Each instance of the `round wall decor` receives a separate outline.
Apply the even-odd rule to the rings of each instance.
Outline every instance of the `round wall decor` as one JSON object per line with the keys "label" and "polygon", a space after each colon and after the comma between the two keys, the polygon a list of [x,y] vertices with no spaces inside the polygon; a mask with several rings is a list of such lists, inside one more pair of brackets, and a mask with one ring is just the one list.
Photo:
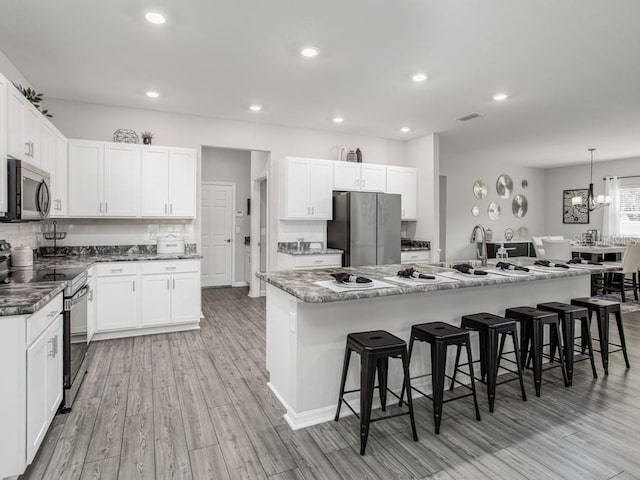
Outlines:
{"label": "round wall decor", "polygon": [[490,219],[495,221],[496,220],[500,217],[501,211],[501,207],[495,202],[491,202],[488,206],[487,212]]}
{"label": "round wall decor", "polygon": [[476,180],[473,186],[473,193],[476,199],[483,199],[487,196],[488,190],[487,184],[482,180]]}
{"label": "round wall decor", "polygon": [[476,205],[472,207],[471,212],[474,217],[478,217],[480,214],[480,208]]}
{"label": "round wall decor", "polygon": [[514,198],[512,202],[512,212],[516,218],[523,218],[527,214],[528,208],[528,201],[526,197],[521,194],[517,194]]}
{"label": "round wall decor", "polygon": [[503,174],[498,177],[496,184],[496,189],[498,194],[500,198],[505,199],[509,198],[513,190],[513,181],[511,177],[507,174]]}

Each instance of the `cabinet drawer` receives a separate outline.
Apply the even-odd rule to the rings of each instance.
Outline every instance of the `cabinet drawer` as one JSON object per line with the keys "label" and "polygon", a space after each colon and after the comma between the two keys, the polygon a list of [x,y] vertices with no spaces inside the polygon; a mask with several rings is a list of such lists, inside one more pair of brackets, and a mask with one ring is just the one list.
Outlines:
{"label": "cabinet drawer", "polygon": [[306,255],[296,256],[295,261],[295,268],[298,269],[318,267],[331,267],[335,266],[340,267],[342,263],[342,254],[331,254],[329,255]]}
{"label": "cabinet drawer", "polygon": [[156,274],[179,273],[199,272],[200,260],[179,260],[177,261],[156,261],[146,262],[142,264],[142,274]]}
{"label": "cabinet drawer", "polygon": [[422,262],[429,261],[430,257],[430,251],[407,251],[405,252],[401,252],[401,262],[404,263]]}
{"label": "cabinet drawer", "polygon": [[29,345],[33,343],[57,317],[63,310],[63,294],[59,293],[56,297],[37,312],[29,317],[26,322],[26,344]]}
{"label": "cabinet drawer", "polygon": [[96,266],[96,272],[98,277],[116,276],[131,275],[136,275],[138,272],[138,264],[131,262],[116,262],[114,263],[101,263]]}

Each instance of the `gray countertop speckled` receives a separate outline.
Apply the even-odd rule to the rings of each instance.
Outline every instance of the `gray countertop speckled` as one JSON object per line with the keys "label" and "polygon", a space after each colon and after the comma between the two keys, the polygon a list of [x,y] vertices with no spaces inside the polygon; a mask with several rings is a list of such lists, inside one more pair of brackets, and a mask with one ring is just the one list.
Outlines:
{"label": "gray countertop speckled", "polygon": [[[257,273],[258,277],[270,284],[290,294],[301,301],[307,303],[322,303],[418,293],[481,286],[494,285],[527,281],[536,281],[554,278],[570,277],[615,270],[612,266],[603,265],[601,269],[593,270],[574,268],[564,271],[551,271],[533,276],[525,275],[519,277],[491,274],[479,280],[475,276],[474,280],[461,279],[457,281],[431,284],[418,284],[411,286],[399,283],[392,288],[352,291],[341,293],[336,293],[326,288],[316,285],[315,281],[332,280],[331,273],[340,272],[352,272],[357,275],[390,283],[385,277],[395,277],[398,271],[411,266],[423,273],[454,272],[450,269],[428,265],[404,265],[390,265],[348,268],[335,268],[312,270],[303,270],[262,273]],[[524,266],[533,265],[534,258],[528,261],[519,262]]]}
{"label": "gray countertop speckled", "polygon": [[317,255],[338,254],[342,254],[345,252],[342,250],[329,248],[317,249],[310,249],[304,250],[290,249],[279,247],[278,249],[278,253],[293,255]]}
{"label": "gray countertop speckled", "polygon": [[[0,285],[0,316],[29,315],[39,310],[58,293],[64,290],[67,284],[65,280],[58,282],[16,283],[5,285]],[[40,269],[57,268],[61,269],[70,268],[79,268],[88,269],[95,263],[133,261],[144,261],[200,259],[200,254],[190,253],[171,255],[160,255],[153,253],[145,253],[125,254],[117,253],[115,254],[104,254],[87,256],[81,255],[74,255],[62,257],[38,257],[34,263],[34,269]]]}

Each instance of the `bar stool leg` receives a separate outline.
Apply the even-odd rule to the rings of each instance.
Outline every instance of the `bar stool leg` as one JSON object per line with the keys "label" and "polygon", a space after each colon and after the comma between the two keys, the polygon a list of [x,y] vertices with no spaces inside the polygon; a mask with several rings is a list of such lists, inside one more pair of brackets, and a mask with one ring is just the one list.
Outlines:
{"label": "bar stool leg", "polygon": [[363,354],[361,361],[361,377],[360,400],[360,440],[361,446],[360,451],[360,455],[364,455],[369,433],[370,421],[375,381],[376,366],[375,361],[371,355]]}
{"label": "bar stool leg", "polygon": [[529,340],[530,334],[529,329],[528,322],[524,321],[526,322],[521,322],[520,335],[521,357],[521,363],[523,368],[527,368],[527,360],[529,352]]}
{"label": "bar stool leg", "polygon": [[564,347],[564,358],[566,367],[566,371],[568,379],[568,386],[572,386],[573,373],[574,355],[573,340],[575,336],[575,320],[572,318],[568,318],[564,317],[562,321],[562,340]]}
{"label": "bar stool leg", "polygon": [[458,345],[457,348],[455,363],[454,364],[454,368],[453,372],[449,389],[450,391],[454,389],[456,376],[459,367],[459,363],[462,347],[462,345]]}
{"label": "bar stool leg", "polygon": [[591,334],[590,323],[590,319],[588,316],[581,319],[581,334],[584,338],[586,337],[587,346],[589,354],[591,367],[592,368],[593,378],[598,379],[596,368],[593,350],[593,344]]}
{"label": "bar stool leg", "polygon": [[[558,351],[560,366],[563,376],[565,387],[569,387],[569,380],[567,372],[566,363],[564,356],[564,345],[560,344]],[[556,335],[560,340],[560,330],[561,328],[559,320],[550,325],[551,330],[555,330]]]}
{"label": "bar stool leg", "polygon": [[[520,357],[517,334],[517,329],[515,326],[511,333],[512,341],[513,341],[514,353],[516,361],[517,369],[521,391],[522,398],[523,402],[527,400],[525,391],[523,375],[523,370]],[[499,359],[501,358],[506,334],[504,334],[501,343],[501,353]]]}
{"label": "bar stool leg", "polygon": [[630,366],[627,352],[626,343],[623,324],[622,320],[622,316],[620,311],[614,313],[618,329],[620,340],[622,350],[627,370]]}
{"label": "bar stool leg", "polygon": [[493,329],[489,329],[487,333],[485,346],[486,350],[487,387],[489,406],[490,413],[494,412],[496,384],[498,365],[497,357],[498,351],[498,346],[497,342],[498,338],[497,332]]}
{"label": "bar stool leg", "polygon": [[609,344],[609,320],[608,316],[602,309],[598,309],[596,313],[600,347],[601,353],[601,357],[605,375],[608,375],[608,366]]}
{"label": "bar stool leg", "polygon": [[351,351],[348,346],[345,349],[345,355],[343,365],[342,376],[341,380],[339,397],[338,404],[334,421],[338,421],[342,404],[349,364],[350,363]]}
{"label": "bar stool leg", "polygon": [[476,415],[476,419],[479,421],[481,420],[480,415],[479,406],[478,406],[474,375],[472,357],[470,343],[469,339],[465,342],[468,361],[470,381],[471,381],[471,386],[473,395],[474,405]]}
{"label": "bar stool leg", "polygon": [[543,340],[543,327],[541,323],[537,322],[531,322],[533,323],[531,327],[532,333],[533,368],[534,378],[534,383],[536,394],[536,396],[540,397],[541,385],[542,362]]}
{"label": "bar stool leg", "polygon": [[[414,345],[414,339],[413,335],[410,339],[409,346],[408,355],[408,359],[409,365],[412,355],[412,353]],[[406,382],[402,385],[399,402],[399,403],[400,408],[403,404],[403,399],[406,387]]]}
{"label": "bar stool leg", "polygon": [[407,391],[407,403],[409,411],[411,425],[413,438],[414,441],[418,441],[418,439],[414,415],[410,382],[409,363],[408,356],[407,352],[406,347],[402,355],[402,360],[404,375],[404,379],[403,386]]}
{"label": "bar stool leg", "polygon": [[486,371],[486,333],[483,331],[479,331],[479,344],[480,366],[480,370],[481,378],[480,376],[481,381],[485,381]]}
{"label": "bar stool leg", "polygon": [[388,357],[384,357],[377,360],[377,367],[379,390],[379,394],[381,403],[381,407],[382,411],[386,411],[387,389],[388,367]]}
{"label": "bar stool leg", "polygon": [[446,361],[446,346],[441,342],[436,341],[431,346],[432,383],[432,392],[433,410],[435,429],[436,434],[440,434],[440,427],[442,416],[442,412],[444,392],[444,388]]}

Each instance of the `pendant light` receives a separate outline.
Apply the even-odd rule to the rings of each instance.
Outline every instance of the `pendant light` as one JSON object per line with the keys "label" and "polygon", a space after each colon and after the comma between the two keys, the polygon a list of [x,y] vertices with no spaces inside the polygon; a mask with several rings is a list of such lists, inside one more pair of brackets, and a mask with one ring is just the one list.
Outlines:
{"label": "pendant light", "polygon": [[[588,190],[588,196],[586,205],[589,211],[593,211],[611,204],[611,197],[608,195],[594,195],[593,174],[593,153],[596,148],[589,148],[590,156],[590,182]],[[572,199],[572,206],[580,206],[585,204],[582,196],[574,196]]]}

